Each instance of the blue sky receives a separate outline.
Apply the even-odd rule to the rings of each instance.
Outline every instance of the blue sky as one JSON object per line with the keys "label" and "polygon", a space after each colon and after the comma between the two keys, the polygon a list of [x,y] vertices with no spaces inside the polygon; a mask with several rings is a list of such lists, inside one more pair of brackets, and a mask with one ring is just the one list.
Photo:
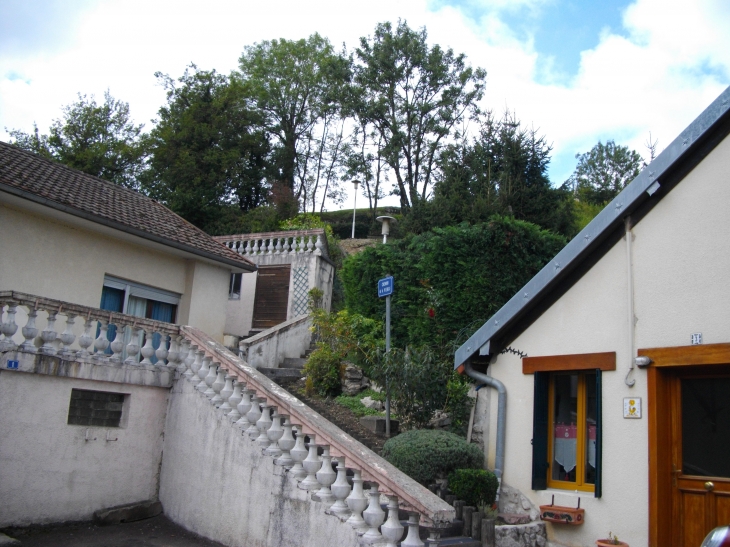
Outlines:
{"label": "blue sky", "polygon": [[31,131],[34,120],[43,132],[80,93],[101,97],[107,88],[116,98],[129,102],[133,119],[149,126],[166,97],[153,76],[158,70],[177,78],[189,63],[223,72],[233,70],[244,45],[279,37],[297,39],[317,32],[352,50],[361,36],[370,35],[378,22],[405,19],[411,27],[427,27],[430,41],[466,54],[469,63],[487,69],[487,85],[483,106],[499,113],[510,108],[523,123],[536,128],[554,147],[549,175],[554,184],[561,184],[576,166],[575,154],[589,150],[598,140],[613,139],[644,154],[650,132],[661,150],[730,83],[730,3],[726,0],[635,0],[631,1],[603,0],[376,0],[348,4],[335,0],[268,0],[209,0],[205,3],[165,0],[0,0],[0,140],[9,140],[4,128]]}

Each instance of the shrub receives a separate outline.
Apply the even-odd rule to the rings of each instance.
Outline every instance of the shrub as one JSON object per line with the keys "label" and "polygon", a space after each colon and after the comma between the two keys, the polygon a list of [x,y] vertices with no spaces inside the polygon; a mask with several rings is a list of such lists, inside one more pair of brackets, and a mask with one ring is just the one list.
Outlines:
{"label": "shrub", "polygon": [[326,345],[318,345],[317,349],[310,355],[304,367],[304,372],[306,376],[306,390],[309,395],[315,393],[324,397],[332,395],[337,395],[341,389],[341,358],[336,354]]}
{"label": "shrub", "polygon": [[457,469],[448,476],[449,489],[459,499],[464,501],[467,506],[479,507],[483,505],[490,506],[495,502],[498,485],[498,481],[496,476],[492,471],[481,469]]}
{"label": "shrub", "polygon": [[457,469],[481,469],[484,461],[484,456],[481,450],[475,445],[467,443],[465,439],[449,432],[437,430],[413,430],[401,434],[387,441],[382,449],[382,455],[386,460],[418,482],[426,486],[436,479],[445,478],[453,471]]}
{"label": "shrub", "polygon": [[355,416],[360,417],[368,415],[382,415],[383,412],[364,406],[361,402],[361,399],[365,397],[370,397],[375,400],[381,401],[385,401],[385,394],[382,392],[377,392],[371,389],[368,389],[358,394],[351,396],[345,395],[341,395],[336,398],[337,403],[351,410]]}

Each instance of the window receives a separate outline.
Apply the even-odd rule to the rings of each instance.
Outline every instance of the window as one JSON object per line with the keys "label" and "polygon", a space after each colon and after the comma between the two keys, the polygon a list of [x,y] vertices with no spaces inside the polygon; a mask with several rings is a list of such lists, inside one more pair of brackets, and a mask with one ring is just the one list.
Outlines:
{"label": "window", "polygon": [[534,384],[532,489],[537,490],[552,488],[593,492],[596,497],[601,497],[601,453],[602,435],[601,412],[601,387],[602,371],[615,370],[615,353],[590,354],[523,358],[523,373],[534,374]]}
{"label": "window", "polygon": [[119,393],[72,389],[67,424],[72,425],[78,425],[108,427],[120,427],[124,404],[125,394]]}
{"label": "window", "polygon": [[232,273],[231,275],[229,289],[229,300],[239,300],[241,296],[242,273]]}

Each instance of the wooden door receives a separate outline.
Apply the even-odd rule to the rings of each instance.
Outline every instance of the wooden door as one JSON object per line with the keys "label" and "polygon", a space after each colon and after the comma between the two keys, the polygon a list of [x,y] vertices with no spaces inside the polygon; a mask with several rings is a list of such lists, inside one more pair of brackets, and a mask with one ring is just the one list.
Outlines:
{"label": "wooden door", "polygon": [[670,457],[671,463],[671,513],[672,545],[678,547],[699,546],[708,532],[717,526],[730,524],[730,371],[726,367],[684,367],[672,370],[668,374],[667,382],[669,410]]}
{"label": "wooden door", "polygon": [[256,284],[252,329],[268,329],[287,320],[290,272],[290,264],[281,266],[259,266]]}

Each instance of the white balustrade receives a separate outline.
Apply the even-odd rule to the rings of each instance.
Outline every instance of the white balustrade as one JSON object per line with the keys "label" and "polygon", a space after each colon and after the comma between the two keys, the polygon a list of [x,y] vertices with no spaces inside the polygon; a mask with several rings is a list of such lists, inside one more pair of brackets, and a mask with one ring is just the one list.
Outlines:
{"label": "white balustrade", "polygon": [[307,476],[307,472],[304,469],[302,463],[309,453],[304,442],[305,436],[300,426],[292,426],[292,433],[295,438],[295,445],[290,451],[290,455],[294,463],[289,472],[291,476],[298,480],[302,480]]}
{"label": "white balustrade", "polygon": [[291,467],[294,463],[290,451],[295,447],[295,440],[292,431],[292,426],[288,415],[281,415],[284,421],[282,435],[278,441],[278,447],[281,453],[274,461],[274,465],[282,466],[286,468]]}
{"label": "white balustrade", "polygon": [[283,435],[284,431],[281,422],[281,416],[278,412],[277,407],[273,407],[272,423],[266,432],[267,440],[268,438],[270,445],[263,451],[264,455],[275,457],[280,456],[282,452],[278,445],[278,441]]}
{"label": "white balustrade", "polygon": [[379,528],[382,535],[386,540],[386,547],[398,547],[398,543],[403,536],[404,528],[401,524],[399,518],[398,498],[395,496],[389,496],[388,509],[388,516],[386,522]]}
{"label": "white balustrade", "polygon": [[369,499],[369,503],[367,508],[363,513],[363,519],[369,527],[362,537],[363,543],[368,544],[382,543],[383,537],[378,529],[383,523],[385,519],[385,513],[380,504],[380,494],[378,490],[379,485],[376,483],[371,483],[371,487],[368,495]]}
{"label": "white balustrade", "polygon": [[322,466],[322,462],[317,453],[317,447],[314,434],[308,434],[309,440],[309,452],[302,465],[307,475],[299,484],[299,488],[307,490],[311,490],[319,486],[319,482],[317,481],[316,474]]}
{"label": "white balustrade", "polygon": [[327,444],[323,446],[323,453],[321,457],[322,463],[320,470],[315,475],[318,482],[321,487],[317,492],[312,495],[313,500],[322,502],[327,508],[336,500],[329,487],[335,482],[336,474],[332,468],[332,459],[330,455],[330,448]]}
{"label": "white balustrade", "polygon": [[351,512],[345,502],[345,500],[351,492],[351,488],[347,480],[347,473],[344,457],[336,458],[337,462],[337,475],[336,479],[330,488],[332,494],[336,500],[333,505],[329,508],[327,512],[338,516],[341,520],[345,520],[349,517]]}
{"label": "white balustrade", "polygon": [[363,480],[361,477],[361,469],[353,469],[353,487],[345,502],[351,511],[351,515],[346,522],[355,529],[364,533],[367,528],[367,524],[363,518],[362,514],[368,505],[368,498],[364,495],[363,484]]}
{"label": "white balustrade", "polygon": [[401,547],[424,547],[424,542],[420,539],[419,530],[419,514],[410,513],[408,521],[408,534],[401,544]]}

